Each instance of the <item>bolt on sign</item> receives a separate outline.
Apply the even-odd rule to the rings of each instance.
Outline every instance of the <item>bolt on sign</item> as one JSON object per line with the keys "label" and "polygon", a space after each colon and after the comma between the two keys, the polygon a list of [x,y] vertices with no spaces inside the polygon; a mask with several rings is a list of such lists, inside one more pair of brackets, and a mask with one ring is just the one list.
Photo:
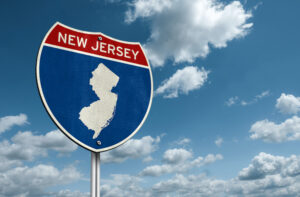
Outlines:
{"label": "bolt on sign", "polygon": [[144,122],[149,112],[152,100],[153,90],[153,86],[151,69],[142,47],[139,43],[121,41],[100,33],[87,32],[74,29],[57,22],[48,32],[41,45],[38,53],[36,75],[39,92],[43,103],[48,113],[53,121],[64,134],[79,145],[93,152],[100,152],[112,149],[122,144],[132,137],[140,128]]}

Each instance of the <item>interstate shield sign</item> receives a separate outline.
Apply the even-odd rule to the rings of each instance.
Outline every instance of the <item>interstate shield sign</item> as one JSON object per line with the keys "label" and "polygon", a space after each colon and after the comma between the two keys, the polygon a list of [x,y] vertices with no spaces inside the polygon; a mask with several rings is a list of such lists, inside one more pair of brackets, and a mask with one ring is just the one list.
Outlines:
{"label": "interstate shield sign", "polygon": [[151,69],[140,43],[126,42],[114,39],[101,33],[95,33],[77,30],[66,26],[60,23],[56,23],[48,32],[41,44],[37,60],[37,66],[36,73],[39,92],[43,103],[49,115],[62,132],[72,140],[81,146],[91,151],[98,152],[109,150],[120,145],[129,139],[138,131],[145,120],[151,105],[153,90]]}

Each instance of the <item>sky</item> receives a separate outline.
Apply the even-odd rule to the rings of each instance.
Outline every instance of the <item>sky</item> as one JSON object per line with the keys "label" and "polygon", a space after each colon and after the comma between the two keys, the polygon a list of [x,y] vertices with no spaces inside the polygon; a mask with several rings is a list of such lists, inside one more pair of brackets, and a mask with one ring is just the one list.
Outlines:
{"label": "sky", "polygon": [[300,52],[299,48],[300,38],[299,10],[300,2],[296,0],[243,0],[239,1],[223,0],[132,0],[128,1],[112,0],[88,0],[16,1],[12,0],[0,2],[0,19],[2,27],[0,34],[0,172],[0,197],[71,197],[88,197],[90,188],[90,152],[76,145],[61,133],[47,114],[40,99],[36,83],[35,72],[37,54],[41,43],[49,28],[57,21],[77,29],[93,32],[101,32],[116,39],[141,43],[149,60],[152,69],[154,88],[154,96],[152,106],[147,119],[142,127],[134,137],[120,147],[101,154],[101,197],[141,196],[158,197],[239,196],[260,197],[300,196],[300,151],[299,147],[300,133]]}

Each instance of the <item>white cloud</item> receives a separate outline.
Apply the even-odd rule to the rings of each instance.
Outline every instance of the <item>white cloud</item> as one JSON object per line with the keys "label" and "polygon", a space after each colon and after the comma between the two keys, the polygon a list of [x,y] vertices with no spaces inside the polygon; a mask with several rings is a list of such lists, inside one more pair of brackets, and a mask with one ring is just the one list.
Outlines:
{"label": "white cloud", "polygon": [[48,196],[59,197],[90,197],[90,193],[88,192],[73,191],[69,190],[62,190],[56,193],[52,193],[51,195]]}
{"label": "white cloud", "polygon": [[219,137],[215,140],[215,144],[219,147],[222,145],[223,141],[224,140],[220,137]]}
{"label": "white cloud", "polygon": [[125,22],[130,23],[134,22],[138,17],[143,17],[141,18],[152,16],[157,13],[160,13],[165,10],[163,9],[170,8],[172,4],[172,1],[168,0],[136,0],[132,3],[134,4],[129,4],[135,9],[133,10],[131,9],[127,10],[126,15]]}
{"label": "white cloud", "polygon": [[163,163],[162,165],[154,165],[148,166],[144,169],[142,171],[140,174],[142,176],[160,176],[164,174],[173,173],[183,173],[195,167],[200,167],[207,164],[214,163],[215,161],[223,159],[223,156],[219,154],[215,155],[211,154],[209,154],[205,157],[196,157],[198,158],[192,160],[192,152],[184,149],[169,149],[164,153],[163,160],[162,159]]}
{"label": "white cloud", "polygon": [[[106,2],[111,3],[120,3],[122,1],[120,0],[105,0]],[[95,0],[91,0],[89,1],[93,1]]]}
{"label": "white cloud", "polygon": [[184,138],[175,142],[177,145],[186,145],[190,143],[192,141],[188,138]]}
{"label": "white cloud", "polygon": [[[55,186],[59,186],[63,184],[67,184],[80,179],[82,175],[77,170],[74,166],[69,166],[61,170],[59,170],[55,167],[51,165],[40,164],[29,167],[24,165],[23,160],[32,161],[38,156],[46,156],[49,149],[55,150],[61,153],[71,152],[75,150],[77,146],[75,145],[58,131],[54,131],[50,132],[45,135],[34,135],[28,131],[26,132],[19,132],[10,139],[12,140],[4,140],[0,142],[0,197],[27,197],[54,196],[61,197],[65,196],[67,197],[66,192],[47,192],[48,188]],[[79,192],[77,196],[79,197]]]}
{"label": "white cloud", "polygon": [[10,160],[27,160],[31,161],[37,156],[46,156],[49,149],[57,151],[60,153],[66,153],[71,152],[77,149],[77,145],[76,145],[66,137],[59,131],[55,130],[50,132],[45,135],[34,135],[29,131],[23,132],[19,132],[11,138],[12,143],[7,140],[0,142],[0,155]]}
{"label": "white cloud", "polygon": [[163,161],[169,164],[176,164],[181,163],[187,160],[188,159],[192,158],[192,154],[191,152],[181,148],[182,149],[178,149],[174,148],[176,149],[170,149],[165,152],[163,156]]}
{"label": "white cloud", "polygon": [[257,95],[251,100],[248,101],[242,100],[237,96],[229,98],[225,103],[226,105],[230,107],[231,106],[236,104],[238,105],[245,106],[250,105],[256,103],[260,100],[270,95],[270,91],[268,89],[267,91],[263,91],[263,92]]}
{"label": "white cloud", "polygon": [[189,197],[199,196],[214,197],[236,197],[240,196],[247,197],[268,197],[299,196],[300,188],[300,182],[298,177],[283,177],[277,174],[268,176],[263,179],[255,180],[244,180],[242,181],[236,178],[228,180],[224,180],[208,177],[206,174],[192,175],[177,174],[169,179],[160,181],[149,188],[140,187],[141,181],[135,181],[133,186],[131,182],[130,187],[126,187],[126,182],[121,185],[121,187],[115,184],[107,184],[101,189],[110,192],[100,196],[107,197],[124,197],[128,196],[143,197],[149,197],[153,196],[158,197],[168,197],[172,196]]}
{"label": "white cloud", "polygon": [[262,93],[255,96],[254,99],[253,99],[249,101],[245,101],[243,100],[239,103],[243,106],[245,106],[250,105],[256,103],[260,100],[264,98],[265,97],[269,96],[270,94],[270,93],[268,90],[263,92]]}
{"label": "white cloud", "polygon": [[149,162],[153,161],[153,158],[150,156],[148,156],[144,158],[143,161],[144,162],[146,163]]}
{"label": "white cloud", "polygon": [[[222,196],[235,197],[239,196],[248,197],[272,197],[295,196],[299,196],[300,190],[300,156],[291,155],[290,157],[276,156],[264,153],[260,153],[259,155],[255,156],[249,166],[241,170],[238,177],[227,180],[223,180],[210,177],[204,174],[195,174],[191,175],[177,174],[166,180],[162,179],[158,182],[149,187],[142,187],[141,185],[144,181],[139,176],[121,175],[113,175],[113,180],[106,180],[104,185],[101,189],[106,192],[103,193],[103,197],[123,197],[127,196],[144,197],[149,197],[153,196],[160,197],[176,196],[187,197],[201,196],[214,197],[224,197]],[[212,161],[212,159],[207,159],[208,161]]]}
{"label": "white cloud", "polygon": [[81,175],[74,167],[70,166],[60,171],[53,166],[41,164],[33,167],[19,167],[0,173],[0,196],[11,197],[15,196],[30,197],[37,197],[47,195],[45,189],[51,186],[65,184],[67,184],[71,182],[76,181],[80,179]]}
{"label": "white cloud", "polygon": [[262,93],[255,96],[256,99],[261,99],[270,95],[270,91],[268,90],[263,92]]}
{"label": "white cloud", "polygon": [[289,157],[278,156],[274,156],[270,154],[267,154],[262,152],[252,160],[251,164],[246,168],[245,168],[241,171],[240,172],[238,178],[242,180],[249,180],[262,179],[269,175],[275,175],[277,174],[283,177],[288,177],[286,176],[294,177],[300,175],[300,156],[292,155]]}
{"label": "white cloud", "polygon": [[199,175],[191,175],[185,176],[181,174],[177,174],[170,179],[158,182],[152,188],[152,195],[160,197],[165,196],[179,196],[183,197],[206,196],[212,196],[210,197],[224,196],[225,192],[226,181],[220,180],[211,179],[207,177],[203,174]]}
{"label": "white cloud", "polygon": [[151,188],[152,196],[156,196],[160,197],[165,196],[173,196],[192,197],[196,196],[219,197],[241,197],[239,196],[248,197],[272,197],[295,196],[299,196],[299,181],[297,181],[297,178],[286,177],[282,177],[279,175],[274,175],[268,176],[264,179],[248,181],[243,181],[236,179],[227,180],[222,180],[208,177],[204,174],[196,175],[189,175],[185,176],[181,174],[178,174],[173,177],[167,180],[163,180],[156,184]]}
{"label": "white cloud", "polygon": [[22,164],[22,162],[17,160],[10,160],[5,157],[4,158],[1,154],[0,157],[0,173],[8,170],[12,168],[17,166],[21,166]]}
{"label": "white cloud", "polygon": [[20,132],[15,136],[11,140],[17,144],[28,144],[24,142],[30,142],[30,144],[35,146],[38,147],[46,149],[51,149],[57,151],[61,153],[66,153],[75,151],[77,149],[77,145],[70,140],[63,134],[59,130],[56,130],[49,132],[45,135],[35,136],[30,132]]}
{"label": "white cloud", "polygon": [[26,124],[28,124],[27,117],[25,114],[20,114],[16,116],[7,116],[0,118],[0,134],[12,128],[12,127],[16,125],[20,126]]}
{"label": "white cloud", "polygon": [[173,166],[172,165],[164,164],[162,165],[153,165],[149,166],[144,169],[143,170],[140,174],[142,176],[160,176],[164,174],[170,173],[174,173],[176,169],[177,172],[181,172],[183,171],[182,167],[181,169],[177,169],[173,168]]}
{"label": "white cloud", "polygon": [[252,8],[255,10],[256,10],[261,6],[263,5],[263,2],[259,2]]}
{"label": "white cloud", "polygon": [[151,153],[156,150],[157,146],[157,145],[160,141],[160,136],[155,139],[150,136],[146,136],[140,139],[131,139],[127,142],[121,146],[117,148],[110,151],[104,152],[101,156],[101,162],[106,163],[110,163],[114,162],[119,163],[124,161],[130,158],[137,158],[145,156],[147,156]]}
{"label": "white cloud", "polygon": [[237,103],[235,102],[237,102],[239,98],[236,96],[234,97],[232,97],[228,99],[225,103],[226,105],[230,107],[231,106],[235,104]]}
{"label": "white cloud", "polygon": [[241,104],[242,106],[246,106],[251,104],[251,102],[247,102],[243,100],[242,99]]}
{"label": "white cloud", "polygon": [[191,167],[198,166],[196,167],[201,167],[201,166],[210,164],[216,162],[218,160],[222,160],[223,158],[224,157],[220,154],[215,154],[217,155],[212,154],[208,154],[207,156],[203,158],[204,157],[199,157],[192,161],[191,163]]}
{"label": "white cloud", "polygon": [[279,124],[277,124],[273,122],[266,119],[267,120],[258,121],[251,126],[250,132],[252,133],[250,137],[252,139],[261,139],[266,142],[280,142],[289,141],[300,140],[300,118],[296,116],[290,118]]}
{"label": "white cloud", "polygon": [[162,82],[162,83],[155,91],[155,95],[163,94],[164,99],[165,98],[174,98],[178,97],[179,94],[188,94],[190,91],[198,89],[202,87],[207,80],[209,72],[203,68],[199,69],[198,67],[192,66],[188,66],[182,69],[179,69],[168,79]]}
{"label": "white cloud", "polygon": [[247,180],[262,179],[264,178],[268,175],[272,175],[280,173],[284,165],[285,162],[286,164],[286,159],[283,157],[270,155],[262,152],[252,160],[251,164],[246,168],[242,169],[243,170],[239,172],[239,174],[238,178],[241,180]]}
{"label": "white cloud", "polygon": [[140,185],[142,181],[142,179],[136,176],[133,176],[125,174],[114,174],[110,176],[113,178],[110,180],[101,180],[103,184],[104,183],[101,187],[101,197],[127,197],[131,196],[138,197],[149,197],[151,196],[149,191],[144,190]]}
{"label": "white cloud", "polygon": [[294,95],[290,94],[288,94],[282,93],[280,97],[277,100],[276,104],[276,108],[279,109],[280,112],[284,114],[297,114],[300,110],[300,97],[295,97]]}
{"label": "white cloud", "polygon": [[244,9],[242,4],[238,1],[234,1],[228,4],[225,4],[217,0],[196,0],[192,1],[172,0],[135,0],[130,4],[130,7],[126,13],[125,22],[130,23],[139,18],[148,18],[151,22],[151,35],[148,41],[144,46],[147,54],[153,66],[162,66],[167,59],[172,59],[175,63],[184,62],[192,62],[199,57],[206,57],[210,51],[210,47],[221,48],[226,47],[228,42],[234,39],[242,37],[246,35],[253,24],[246,21],[253,16]]}

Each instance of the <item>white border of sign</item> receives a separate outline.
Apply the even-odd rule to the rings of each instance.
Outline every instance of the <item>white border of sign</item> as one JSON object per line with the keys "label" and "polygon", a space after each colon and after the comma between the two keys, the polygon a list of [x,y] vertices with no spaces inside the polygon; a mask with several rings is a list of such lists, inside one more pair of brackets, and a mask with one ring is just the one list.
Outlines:
{"label": "white border of sign", "polygon": [[[38,88],[39,93],[42,100],[42,102],[47,112],[51,118],[52,120],[57,126],[66,136],[79,145],[84,148],[94,152],[102,152],[110,150],[115,148],[121,145],[127,141],[134,136],[144,123],[149,113],[152,104],[153,94],[153,81],[151,68],[149,62],[143,49],[140,43],[138,42],[128,42],[115,39],[104,34],[100,32],[91,32],[78,30],[60,23],[61,22],[56,22],[49,30],[45,36],[40,46],[37,58],[36,71],[36,80]],[[53,29],[58,24],[62,26],[73,30],[78,32],[92,34],[101,34],[109,38],[118,42],[120,42],[128,44],[139,44],[144,54],[145,55],[148,66],[149,67],[144,69],[149,69],[150,76],[151,82],[151,92],[150,99],[146,113],[143,119],[137,128],[126,138],[122,141],[118,143],[108,147],[100,149],[95,149],[91,147],[86,145],[78,140],[69,133],[57,120],[50,109],[47,103],[42,90],[39,72],[40,74],[40,59],[41,53],[43,46],[49,46],[45,42],[49,34]],[[130,64],[132,64],[128,62],[124,62],[121,60],[113,60],[116,61],[121,62],[123,63]],[[104,59],[110,59],[111,61],[111,58],[107,58],[102,56],[98,56]],[[70,51],[72,51],[71,49],[66,49],[62,47],[62,49]],[[90,54],[86,53],[86,55],[88,55],[95,56]],[[138,66],[136,65],[132,63],[133,67],[134,66]],[[76,52],[79,53],[81,52],[74,51],[72,52]],[[96,144],[96,139],[95,142]]]}

